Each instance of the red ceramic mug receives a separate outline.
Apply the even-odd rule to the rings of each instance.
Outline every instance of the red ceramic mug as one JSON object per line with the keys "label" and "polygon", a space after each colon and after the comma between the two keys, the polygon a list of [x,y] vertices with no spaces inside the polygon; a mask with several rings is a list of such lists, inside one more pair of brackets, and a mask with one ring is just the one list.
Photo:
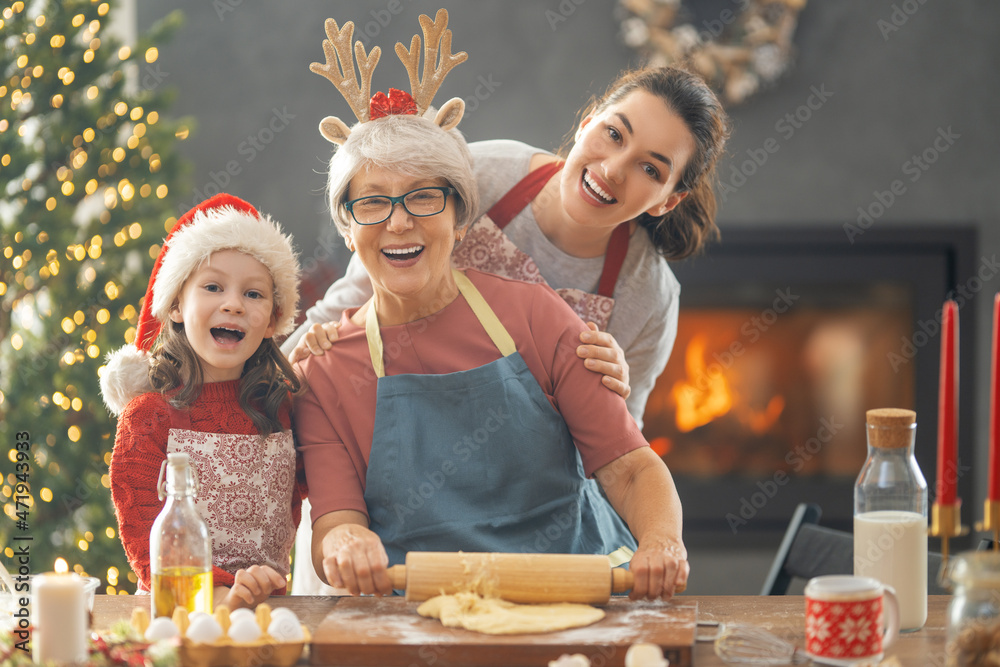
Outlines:
{"label": "red ceramic mug", "polygon": [[899,609],[895,591],[872,578],[848,575],[829,575],[810,579],[805,589],[806,609],[806,651],[814,661],[831,665],[846,666],[861,662],[878,662],[899,634]]}

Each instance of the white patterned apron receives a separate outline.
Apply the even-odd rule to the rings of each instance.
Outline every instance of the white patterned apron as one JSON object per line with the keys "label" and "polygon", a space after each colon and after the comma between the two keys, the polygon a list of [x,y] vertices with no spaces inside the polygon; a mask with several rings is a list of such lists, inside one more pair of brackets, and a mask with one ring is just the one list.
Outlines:
{"label": "white patterned apron", "polygon": [[[533,258],[516,247],[503,231],[507,224],[535,198],[549,180],[559,172],[564,163],[557,161],[545,164],[529,173],[508,192],[483,216],[471,226],[463,241],[456,246],[452,256],[452,263],[457,269],[470,268],[529,283],[546,283]],[[620,224],[613,232],[605,258],[597,294],[573,288],[561,288],[554,290],[585,322],[594,321],[602,332],[606,330],[614,305],[613,291],[628,249],[629,224]]]}
{"label": "white patterned apron", "polygon": [[284,577],[289,573],[289,554],[295,538],[296,527],[292,519],[292,496],[295,483],[295,452],[291,430],[275,433],[262,440],[258,435],[222,434],[192,431],[187,411],[173,409],[166,453],[187,452],[197,477],[198,485],[195,505],[211,531],[213,562],[215,566],[232,573],[255,564],[268,565]]}

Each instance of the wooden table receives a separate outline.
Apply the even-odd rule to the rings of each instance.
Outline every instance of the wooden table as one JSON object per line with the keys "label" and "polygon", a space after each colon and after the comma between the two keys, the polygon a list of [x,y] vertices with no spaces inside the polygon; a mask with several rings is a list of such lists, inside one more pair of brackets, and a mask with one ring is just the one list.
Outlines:
{"label": "wooden table", "polygon": [[[682,596],[685,602],[697,601],[699,621],[752,623],[766,628],[800,646],[804,645],[804,599],[800,596]],[[950,596],[929,596],[928,620],[924,628],[919,631],[902,635],[888,651],[887,656],[896,656],[902,665],[945,665],[946,611]],[[271,598],[271,606],[285,606],[294,610],[305,625],[314,631],[340,598],[321,596],[289,596]],[[148,604],[148,597],[98,595],[95,601],[93,623],[95,630],[106,629],[116,621],[129,618],[132,610],[138,604]],[[694,650],[694,664],[700,667],[725,665],[715,654],[711,642],[698,642]],[[710,627],[701,627],[698,633],[705,634],[713,632]]]}
{"label": "wooden table", "polygon": [[[804,597],[797,596],[692,596],[699,604],[699,621],[744,622],[756,624],[770,629],[776,634],[803,648],[805,643],[804,630]],[[928,619],[922,630],[901,635],[886,653],[886,657],[895,656],[901,665],[908,667],[912,665],[943,667],[946,663],[945,654],[947,627],[946,612],[951,596],[929,596]],[[712,643],[698,643],[695,650],[695,663],[698,667],[724,665],[723,661],[715,656]]]}

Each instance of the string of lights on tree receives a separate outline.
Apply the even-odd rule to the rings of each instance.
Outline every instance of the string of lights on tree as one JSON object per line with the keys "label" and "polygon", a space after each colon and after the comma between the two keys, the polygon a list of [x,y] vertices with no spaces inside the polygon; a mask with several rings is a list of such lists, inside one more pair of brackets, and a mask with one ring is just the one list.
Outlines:
{"label": "string of lights on tree", "polygon": [[[108,31],[116,0],[46,0],[7,3],[0,14],[0,187],[4,188],[0,200],[0,365],[0,497],[5,515],[0,518],[0,541],[5,559],[11,565],[15,545],[30,544],[32,572],[51,570],[58,558],[74,571],[101,577],[107,594],[134,590],[135,578],[125,560],[110,499],[108,470],[116,425],[101,401],[97,379],[105,354],[134,338],[139,306],[159,243],[174,222],[185,188],[187,168],[176,152],[176,143],[187,136],[190,123],[162,118],[169,94],[169,75],[158,68],[158,44],[180,25],[180,16],[173,13],[129,46]],[[30,441],[30,460],[18,461],[16,441]],[[14,536],[31,537],[30,542],[14,542]]]}
{"label": "string of lights on tree", "polygon": [[690,19],[680,0],[619,0],[624,17],[621,26],[624,43],[643,54],[650,66],[685,65],[699,74],[722,96],[726,104],[735,105],[741,103],[757,92],[778,80],[790,67],[794,56],[793,39],[799,15],[808,0],[734,0],[731,7],[723,5],[716,15],[700,18],[697,23]]}

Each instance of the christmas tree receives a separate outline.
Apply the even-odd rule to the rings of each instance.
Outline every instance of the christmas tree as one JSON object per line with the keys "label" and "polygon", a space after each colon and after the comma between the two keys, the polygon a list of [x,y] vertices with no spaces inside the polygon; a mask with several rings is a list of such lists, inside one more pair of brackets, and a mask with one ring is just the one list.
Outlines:
{"label": "christmas tree", "polygon": [[99,396],[98,374],[107,353],[133,340],[140,303],[159,244],[178,216],[188,171],[176,151],[176,142],[188,135],[187,123],[159,116],[168,101],[168,74],[159,70],[156,45],[181,23],[177,13],[169,16],[131,45],[124,44],[107,29],[115,1],[46,0],[5,4],[0,21],[4,49],[0,55],[0,219],[0,451],[0,499],[6,516],[0,517],[0,541],[8,568],[50,571],[59,557],[70,569],[102,578],[101,592],[134,591],[135,581],[121,547],[110,497],[108,469],[116,425]]}

